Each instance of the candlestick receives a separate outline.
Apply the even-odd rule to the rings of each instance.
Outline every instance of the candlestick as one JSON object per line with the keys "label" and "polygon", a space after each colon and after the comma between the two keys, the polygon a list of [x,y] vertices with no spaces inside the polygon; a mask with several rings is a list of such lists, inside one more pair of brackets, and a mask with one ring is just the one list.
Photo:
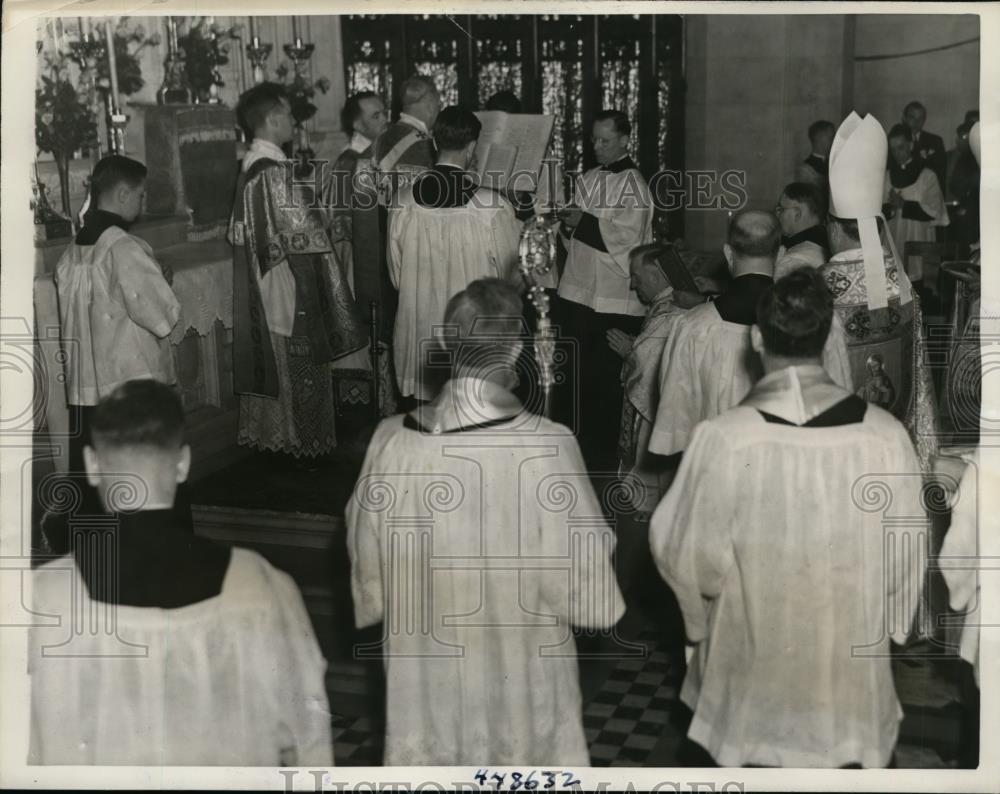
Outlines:
{"label": "candlestick", "polygon": [[110,87],[113,107],[117,110],[118,104],[119,90],[116,55],[114,43],[113,20],[116,18],[112,17],[105,25],[110,82]]}

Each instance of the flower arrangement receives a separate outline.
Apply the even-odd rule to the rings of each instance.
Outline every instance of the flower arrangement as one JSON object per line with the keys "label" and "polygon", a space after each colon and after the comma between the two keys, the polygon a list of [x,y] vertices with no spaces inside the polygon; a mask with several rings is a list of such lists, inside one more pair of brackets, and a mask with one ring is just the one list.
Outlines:
{"label": "flower arrangement", "polygon": [[229,41],[239,38],[239,30],[235,27],[225,29],[215,23],[211,17],[201,17],[196,23],[191,25],[187,33],[177,38],[177,43],[183,53],[188,83],[196,102],[218,102],[218,89],[225,85],[218,67],[228,64]]}
{"label": "flower arrangement", "polygon": [[41,74],[41,87],[36,88],[35,117],[35,136],[38,150],[52,154],[57,166],[60,181],[62,209],[66,216],[71,216],[69,185],[69,163],[74,152],[96,145],[98,136],[96,116],[86,98],[81,96],[66,74],[66,59],[61,54],[53,55],[47,54],[45,58],[48,75]]}
{"label": "flower arrangement", "polygon": [[[283,62],[275,70],[276,77],[284,83],[286,87],[292,115],[299,127],[315,115],[317,108],[312,102],[317,90],[324,94],[329,91],[331,84],[329,78],[321,77],[311,82],[287,62]],[[291,81],[287,81],[288,75],[292,75]]]}
{"label": "flower arrangement", "polygon": [[[138,54],[141,50],[150,46],[159,46],[161,38],[158,32],[148,36],[142,24],[130,30],[128,26],[127,17],[122,17],[119,22],[113,36],[116,61],[116,67],[119,91],[122,95],[129,96],[139,91],[144,86]],[[107,59],[102,59],[97,64],[98,87],[106,91],[110,86],[110,73]]]}

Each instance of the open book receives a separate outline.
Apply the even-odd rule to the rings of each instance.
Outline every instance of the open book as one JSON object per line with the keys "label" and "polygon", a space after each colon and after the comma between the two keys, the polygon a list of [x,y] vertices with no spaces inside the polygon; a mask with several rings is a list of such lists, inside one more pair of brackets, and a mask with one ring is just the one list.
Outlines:
{"label": "open book", "polygon": [[476,148],[480,184],[491,189],[533,192],[537,191],[542,163],[551,135],[554,119],[552,115],[520,114],[510,114],[500,111],[486,111],[475,113],[483,125]]}

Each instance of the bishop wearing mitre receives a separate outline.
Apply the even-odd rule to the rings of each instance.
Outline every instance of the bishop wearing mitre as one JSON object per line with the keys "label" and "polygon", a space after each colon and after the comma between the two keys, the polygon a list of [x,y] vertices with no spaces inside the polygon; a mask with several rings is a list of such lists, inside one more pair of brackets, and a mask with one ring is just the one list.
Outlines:
{"label": "bishop wearing mitre", "polygon": [[898,266],[899,258],[881,210],[888,146],[886,134],[881,124],[871,114],[862,118],[852,111],[837,130],[830,157],[831,208],[828,229],[832,259],[820,269],[834,296],[835,310],[845,330],[854,385],[858,395],[892,413],[906,425],[925,468],[936,450],[935,431],[935,401],[928,368],[924,362],[920,303],[905,272]]}

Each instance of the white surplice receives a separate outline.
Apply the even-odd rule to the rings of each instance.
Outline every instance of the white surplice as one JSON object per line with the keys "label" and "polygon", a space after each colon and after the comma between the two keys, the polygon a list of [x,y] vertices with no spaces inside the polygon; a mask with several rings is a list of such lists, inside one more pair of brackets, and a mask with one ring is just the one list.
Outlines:
{"label": "white surplice", "polygon": [[[907,242],[934,242],[936,238],[936,228],[948,226],[950,221],[940,185],[936,175],[928,168],[924,168],[914,183],[898,191],[902,196],[903,200],[917,202],[924,213],[930,216],[931,220],[915,220],[902,217],[902,211],[898,210],[888,221],[887,225],[895,243],[897,252],[906,259],[905,246]],[[911,280],[919,280],[923,278],[922,262],[918,257],[906,261],[907,273]],[[893,188],[889,173],[887,170],[884,185],[884,199],[886,202]]]}
{"label": "white surplice", "polygon": [[357,487],[346,512],[355,614],[359,628],[384,621],[387,710],[385,764],[390,765],[589,765],[572,625],[607,629],[621,617],[624,608],[610,560],[615,542],[591,486],[575,439],[567,428],[525,412],[512,394],[486,381],[464,378],[449,381],[431,404],[419,412],[421,429],[407,427],[402,415],[382,421],[372,438]]}
{"label": "white surplice", "polygon": [[[907,636],[919,599],[928,529],[921,499],[922,471],[904,427],[887,412],[869,404],[862,422],[831,427],[799,427],[767,422],[755,407],[744,404],[697,426],[673,485],[651,520],[650,543],[659,571],[679,599],[689,641],[696,645],[680,697],[695,712],[688,735],[724,766],[757,765],[793,767],[886,766],[890,760],[902,716],[890,664],[890,638],[899,643]],[[758,388],[777,387],[790,407],[760,407],[769,413],[810,415],[808,393],[791,398],[787,370],[763,378]],[[800,380],[815,379],[827,391],[838,388],[816,366]]]}
{"label": "white surplice", "polygon": [[981,610],[981,589],[979,581],[980,556],[981,552],[979,497],[981,492],[980,481],[985,475],[980,463],[979,452],[977,448],[969,457],[952,505],[951,524],[944,539],[939,556],[939,564],[949,590],[949,604],[952,610],[967,614],[961,629],[959,655],[972,666],[977,685],[980,677],[979,661]]}
{"label": "white surplice", "polygon": [[600,251],[578,240],[575,234],[567,240],[567,261],[557,289],[559,296],[602,313],[641,316],[646,312],[630,284],[629,255],[634,248],[652,241],[653,202],[647,183],[636,167],[613,172],[598,166],[586,172],[578,181],[574,195],[574,204],[597,219],[598,229],[606,251]]}
{"label": "white surplice", "polygon": [[415,395],[418,399],[428,399],[434,395],[421,378],[422,354],[434,343],[435,327],[443,325],[447,301],[475,280],[486,277],[510,278],[516,275],[521,227],[509,203],[493,191],[479,189],[466,206],[457,208],[431,208],[417,205],[408,189],[400,190],[398,209],[390,209],[387,252],[390,277],[400,294],[394,332],[394,358],[400,392],[403,396]]}
{"label": "white surplice", "polygon": [[[748,393],[762,373],[759,357],[751,348],[750,326],[724,321],[711,303],[695,307],[678,320],[664,347],[660,364],[660,396],[649,446],[650,451],[663,455],[672,455],[684,450],[697,423],[714,417],[739,403]],[[843,326],[835,316],[823,352],[823,365],[837,384],[851,390],[853,382]]]}
{"label": "white surplice", "polygon": [[[72,558],[67,556],[34,570],[33,610],[62,618],[31,629],[29,636],[29,668],[32,690],[32,731],[29,763],[41,764],[163,766],[330,766],[334,762],[330,718],[324,681],[326,667],[301,596],[293,580],[250,550],[234,548],[220,594],[212,598],[176,609],[107,606],[91,599]],[[75,621],[82,621],[83,633],[74,633]]]}

